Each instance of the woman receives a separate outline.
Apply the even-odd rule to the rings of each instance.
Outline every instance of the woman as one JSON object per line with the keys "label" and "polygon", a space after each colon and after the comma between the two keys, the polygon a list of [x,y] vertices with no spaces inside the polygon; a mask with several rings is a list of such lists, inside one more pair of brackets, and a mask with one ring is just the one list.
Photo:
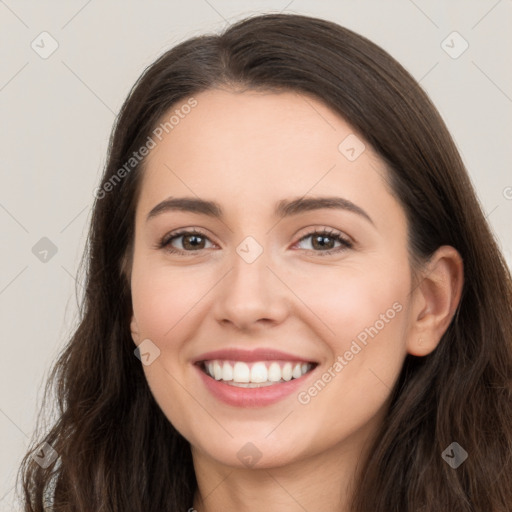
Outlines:
{"label": "woman", "polygon": [[[96,196],[87,256],[87,284],[80,325],[51,373],[59,399],[59,419],[24,459],[22,470],[26,511],[41,511],[47,494],[55,510],[211,511],[228,510],[432,512],[441,510],[503,512],[512,505],[512,286],[511,275],[491,233],[458,152],[439,114],[413,78],[390,56],[368,40],[334,23],[301,15],[269,14],[242,20],[220,35],[195,37],[168,51],[143,73],[122,108],[112,136],[107,166]],[[42,441],[55,450],[56,461],[43,468],[33,456]]]}

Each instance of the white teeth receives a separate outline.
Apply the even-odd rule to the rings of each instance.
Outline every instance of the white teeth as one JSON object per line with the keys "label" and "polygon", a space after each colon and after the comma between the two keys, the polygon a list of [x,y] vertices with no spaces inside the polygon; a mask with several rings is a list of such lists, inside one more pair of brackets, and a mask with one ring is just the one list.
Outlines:
{"label": "white teeth", "polygon": [[222,378],[223,371],[218,361],[214,361],[214,378],[217,380],[221,380]]}
{"label": "white teeth", "polygon": [[272,362],[269,367],[268,374],[268,380],[272,382],[277,382],[281,380],[281,369],[278,363],[274,362]]}
{"label": "white teeth", "polygon": [[299,378],[310,371],[314,365],[307,363],[267,361],[260,361],[252,363],[248,363],[240,361],[233,363],[228,361],[214,360],[205,362],[204,368],[207,374],[217,380],[221,380],[235,386],[244,387],[259,387],[271,385],[280,382],[284,382]]}
{"label": "white teeth", "polygon": [[249,366],[245,363],[240,361],[235,363],[233,370],[233,381],[238,382],[242,382],[246,383],[250,382],[250,371]]}
{"label": "white teeth", "polygon": [[291,363],[286,362],[282,369],[282,378],[286,381],[288,381],[292,379],[292,367]]}
{"label": "white teeth", "polygon": [[298,363],[293,367],[292,373],[292,377],[294,378],[298,378],[302,376],[302,372],[301,365],[302,364]]}
{"label": "white teeth", "polygon": [[230,381],[233,380],[233,370],[232,366],[228,363],[224,362],[222,369],[222,380],[226,381]]}
{"label": "white teeth", "polygon": [[258,362],[252,365],[250,376],[250,381],[254,383],[262,383],[267,381],[268,372],[264,362]]}

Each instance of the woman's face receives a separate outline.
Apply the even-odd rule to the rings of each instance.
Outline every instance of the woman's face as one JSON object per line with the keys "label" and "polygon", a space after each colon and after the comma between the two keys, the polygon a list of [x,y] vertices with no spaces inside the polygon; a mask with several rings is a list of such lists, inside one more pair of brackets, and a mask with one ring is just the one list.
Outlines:
{"label": "woman's face", "polygon": [[152,393],[165,415],[192,445],[194,456],[231,466],[275,467],[327,453],[338,456],[359,450],[378,428],[409,346],[412,312],[411,277],[406,240],[406,216],[386,186],[387,172],[381,160],[342,118],[314,98],[293,93],[234,92],[216,89],[197,94],[195,107],[181,109],[170,129],[160,131],[148,158],[137,209],[131,284],[133,304],[132,332],[137,345],[142,342],[143,368]]}

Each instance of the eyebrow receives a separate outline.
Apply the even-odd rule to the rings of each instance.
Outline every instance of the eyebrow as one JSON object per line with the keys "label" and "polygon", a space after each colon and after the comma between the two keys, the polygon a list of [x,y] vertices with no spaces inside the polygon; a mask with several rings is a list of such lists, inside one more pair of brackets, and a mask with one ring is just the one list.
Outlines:
{"label": "eyebrow", "polygon": [[[348,211],[359,215],[374,225],[373,221],[366,211],[352,202],[344,198],[335,196],[330,196],[326,197],[303,197],[291,200],[282,200],[277,203],[274,212],[275,216],[282,218],[288,217],[309,211],[321,209],[338,209]],[[223,219],[223,213],[220,204],[216,202],[193,197],[169,197],[155,206],[147,215],[146,222],[155,217],[165,212],[174,211],[182,211],[206,215],[214,218]]]}

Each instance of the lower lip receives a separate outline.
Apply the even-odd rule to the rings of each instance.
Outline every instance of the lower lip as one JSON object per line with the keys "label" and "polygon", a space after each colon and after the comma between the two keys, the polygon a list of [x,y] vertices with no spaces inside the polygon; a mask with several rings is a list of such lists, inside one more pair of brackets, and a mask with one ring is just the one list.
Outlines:
{"label": "lower lip", "polygon": [[285,382],[268,386],[253,388],[248,388],[233,386],[221,381],[216,380],[205,373],[199,366],[195,365],[207,389],[219,400],[225,403],[233,406],[245,408],[254,407],[261,407],[273,404],[281,400],[295,392],[304,384],[305,379],[309,377],[314,371],[314,369],[299,378]]}

